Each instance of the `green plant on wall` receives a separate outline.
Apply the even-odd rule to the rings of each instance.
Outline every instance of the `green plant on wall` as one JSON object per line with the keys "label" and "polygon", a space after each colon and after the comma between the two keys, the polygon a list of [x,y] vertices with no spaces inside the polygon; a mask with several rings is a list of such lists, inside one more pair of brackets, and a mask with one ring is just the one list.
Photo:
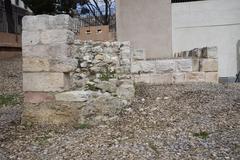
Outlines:
{"label": "green plant on wall", "polygon": [[116,74],[116,70],[114,70],[108,69],[110,68],[106,66],[104,70],[100,71],[100,75],[99,79],[102,81],[109,81],[111,79],[116,77],[115,74]]}
{"label": "green plant on wall", "polygon": [[11,105],[15,105],[19,103],[19,96],[17,95],[7,95],[3,94],[5,95],[0,95],[0,107],[3,106]]}

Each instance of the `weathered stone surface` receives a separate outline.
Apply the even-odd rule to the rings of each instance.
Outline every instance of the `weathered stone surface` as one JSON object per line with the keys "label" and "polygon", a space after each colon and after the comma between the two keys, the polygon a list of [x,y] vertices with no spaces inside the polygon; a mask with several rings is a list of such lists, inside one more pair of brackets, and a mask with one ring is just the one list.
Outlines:
{"label": "weathered stone surface", "polygon": [[49,60],[46,58],[23,58],[23,71],[26,72],[35,72],[50,71],[50,67]]}
{"label": "weathered stone surface", "polygon": [[73,30],[74,25],[73,22],[72,18],[69,15],[65,14],[66,15],[59,15],[53,16],[47,15],[29,16],[25,16],[23,19],[23,30],[26,31],[26,30],[29,31],[46,30],[53,29],[64,29]]}
{"label": "weathered stone surface", "polygon": [[59,30],[55,29],[57,30],[46,30],[41,32],[41,43],[44,44],[73,44],[74,40],[74,33],[72,31],[61,29],[62,30],[57,29]]}
{"label": "weathered stone surface", "polygon": [[101,81],[97,83],[96,84],[96,88],[97,88],[104,92],[115,93],[117,89],[117,80],[116,80],[112,79],[114,80],[105,81]]}
{"label": "weathered stone surface", "polygon": [[217,59],[201,59],[201,71],[208,72],[217,72],[218,70],[218,63]]}
{"label": "weathered stone surface", "polygon": [[35,45],[39,44],[40,42],[40,36],[41,32],[39,31],[30,32],[28,31],[23,31],[22,33],[22,37],[24,37],[22,41],[22,46]]}
{"label": "weathered stone surface", "polygon": [[86,104],[82,109],[80,113],[81,117],[81,123],[85,122],[92,124],[97,124],[102,122],[108,120],[113,117],[118,116],[118,115],[127,104],[128,104],[126,100],[123,100],[106,94],[94,99],[93,99]]}
{"label": "weathered stone surface", "polygon": [[173,60],[158,60],[154,63],[156,63],[156,73],[171,73],[175,71],[175,61]]}
{"label": "weathered stone surface", "polygon": [[173,73],[173,83],[182,83],[186,82],[186,77],[185,73]]}
{"label": "weathered stone surface", "polygon": [[67,89],[69,89],[69,74],[59,73],[54,73],[40,72],[38,73],[23,73],[23,90],[26,91],[38,91],[49,92],[54,91],[52,92],[59,91],[63,91]]}
{"label": "weathered stone surface", "polygon": [[195,72],[199,72],[200,70],[200,59],[192,59],[192,71]]}
{"label": "weathered stone surface", "polygon": [[217,47],[207,47],[207,51],[208,55],[207,58],[213,58],[214,59],[218,58],[218,54],[217,53],[218,51]]}
{"label": "weathered stone surface", "polygon": [[131,66],[131,73],[154,73],[156,70],[156,65],[155,61],[135,61],[137,62],[133,62]]}
{"label": "weathered stone surface", "polygon": [[181,72],[191,72],[193,69],[193,64],[191,59],[182,59],[180,60],[175,60],[176,66],[176,71]]}
{"label": "weathered stone surface", "polygon": [[21,121],[22,124],[26,124],[49,125],[59,125],[73,126],[77,124],[78,122],[79,117],[79,113],[78,106],[70,103],[48,102],[49,103],[33,104],[25,103]]}
{"label": "weathered stone surface", "polygon": [[42,45],[28,46],[24,46],[22,49],[23,58],[24,57],[37,57],[54,58],[59,58],[61,59],[66,58],[71,56],[71,47],[70,45],[62,44],[52,44],[48,45]]}
{"label": "weathered stone surface", "polygon": [[43,92],[25,92],[24,95],[24,102],[27,103],[37,103],[50,102],[55,100],[54,94],[53,96],[51,93]]}
{"label": "weathered stone surface", "polygon": [[206,72],[206,82],[218,83],[219,79],[218,74],[218,72]]}
{"label": "weathered stone surface", "polygon": [[38,58],[23,58],[23,71],[28,72],[44,72],[42,71],[50,72],[48,71],[57,72],[70,72],[76,69],[78,64],[78,61],[75,59],[56,59]]}
{"label": "weathered stone surface", "polygon": [[201,82],[205,81],[206,76],[205,73],[206,72],[188,72],[190,73],[186,73],[186,80],[189,82]]}
{"label": "weathered stone surface", "polygon": [[142,83],[157,84],[164,84],[162,83],[171,84],[172,82],[172,75],[171,73],[168,73],[164,74],[147,74],[135,75],[134,77],[134,81],[137,83]]}
{"label": "weathered stone surface", "polygon": [[58,101],[73,102],[85,102],[89,100],[98,94],[91,91],[68,91],[70,92],[66,92],[60,93],[55,95],[55,99]]}
{"label": "weathered stone surface", "polygon": [[130,100],[134,98],[135,94],[135,88],[132,80],[125,80],[118,82],[121,83],[119,87],[117,88],[116,93],[118,97],[123,99]]}
{"label": "weathered stone surface", "polygon": [[135,50],[134,50],[132,58],[134,59],[132,60],[145,60],[146,58],[145,52],[142,48],[142,51],[141,49],[137,49]]}

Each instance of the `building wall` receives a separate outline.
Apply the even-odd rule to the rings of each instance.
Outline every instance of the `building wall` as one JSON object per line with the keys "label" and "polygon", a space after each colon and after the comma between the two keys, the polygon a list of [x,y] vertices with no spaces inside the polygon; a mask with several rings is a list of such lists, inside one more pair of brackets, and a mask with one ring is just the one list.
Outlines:
{"label": "building wall", "polygon": [[177,52],[206,46],[218,46],[219,71],[220,77],[234,77],[238,70],[240,70],[240,55],[239,51],[240,43],[240,0],[209,0],[205,1],[182,3],[178,3],[172,4],[172,28],[173,36],[172,40],[173,46],[173,52]]}
{"label": "building wall", "polygon": [[118,41],[130,41],[135,49],[144,49],[146,54],[146,58],[168,58],[172,57],[172,52],[171,47],[172,49],[171,38],[171,0],[147,0],[149,1],[143,0],[117,0],[117,37]]}

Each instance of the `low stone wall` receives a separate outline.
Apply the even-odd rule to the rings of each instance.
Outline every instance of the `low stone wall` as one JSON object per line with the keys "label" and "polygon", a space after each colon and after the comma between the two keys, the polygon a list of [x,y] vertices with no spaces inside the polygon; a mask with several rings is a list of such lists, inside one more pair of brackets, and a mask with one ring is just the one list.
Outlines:
{"label": "low stone wall", "polygon": [[196,49],[190,51],[186,51],[174,54],[175,58],[171,59],[157,60],[144,60],[145,55],[133,57],[133,60],[131,68],[131,72],[135,82],[142,82],[154,84],[171,83],[199,82],[209,82],[218,83],[218,68],[217,51],[216,47]]}
{"label": "low stone wall", "polygon": [[75,36],[72,30],[72,21],[70,17],[66,15],[50,16],[43,15],[41,16],[30,16],[24,17],[23,22],[23,89],[25,93],[24,106],[24,111],[22,117],[22,123],[36,123],[42,125],[50,124],[61,125],[76,125],[84,123],[97,124],[111,119],[115,119],[122,108],[129,104],[134,96],[134,86],[131,77],[124,75],[130,73],[130,45],[128,42],[122,43],[117,42],[109,43],[85,42],[75,41]]}

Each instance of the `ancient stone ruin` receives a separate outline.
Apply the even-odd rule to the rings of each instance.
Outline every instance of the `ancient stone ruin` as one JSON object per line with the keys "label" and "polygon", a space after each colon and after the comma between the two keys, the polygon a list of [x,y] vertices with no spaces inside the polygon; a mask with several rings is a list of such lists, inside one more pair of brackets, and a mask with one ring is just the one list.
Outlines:
{"label": "ancient stone ruin", "polygon": [[23,20],[23,29],[22,38],[23,44],[22,48],[23,60],[23,79],[24,101],[24,111],[22,117],[22,123],[46,125],[50,124],[71,126],[85,123],[94,124],[104,123],[110,120],[117,119],[120,112],[123,108],[130,104],[135,94],[134,83],[141,82],[154,84],[169,83],[196,82],[218,82],[218,73],[217,52],[216,48],[207,48],[199,49],[188,52],[183,52],[176,54],[175,58],[164,60],[146,60],[144,54],[136,53],[129,42],[104,42],[82,41],[75,39],[74,26],[73,20],[67,15],[47,16],[49,15],[40,15],[38,16],[26,16]]}

